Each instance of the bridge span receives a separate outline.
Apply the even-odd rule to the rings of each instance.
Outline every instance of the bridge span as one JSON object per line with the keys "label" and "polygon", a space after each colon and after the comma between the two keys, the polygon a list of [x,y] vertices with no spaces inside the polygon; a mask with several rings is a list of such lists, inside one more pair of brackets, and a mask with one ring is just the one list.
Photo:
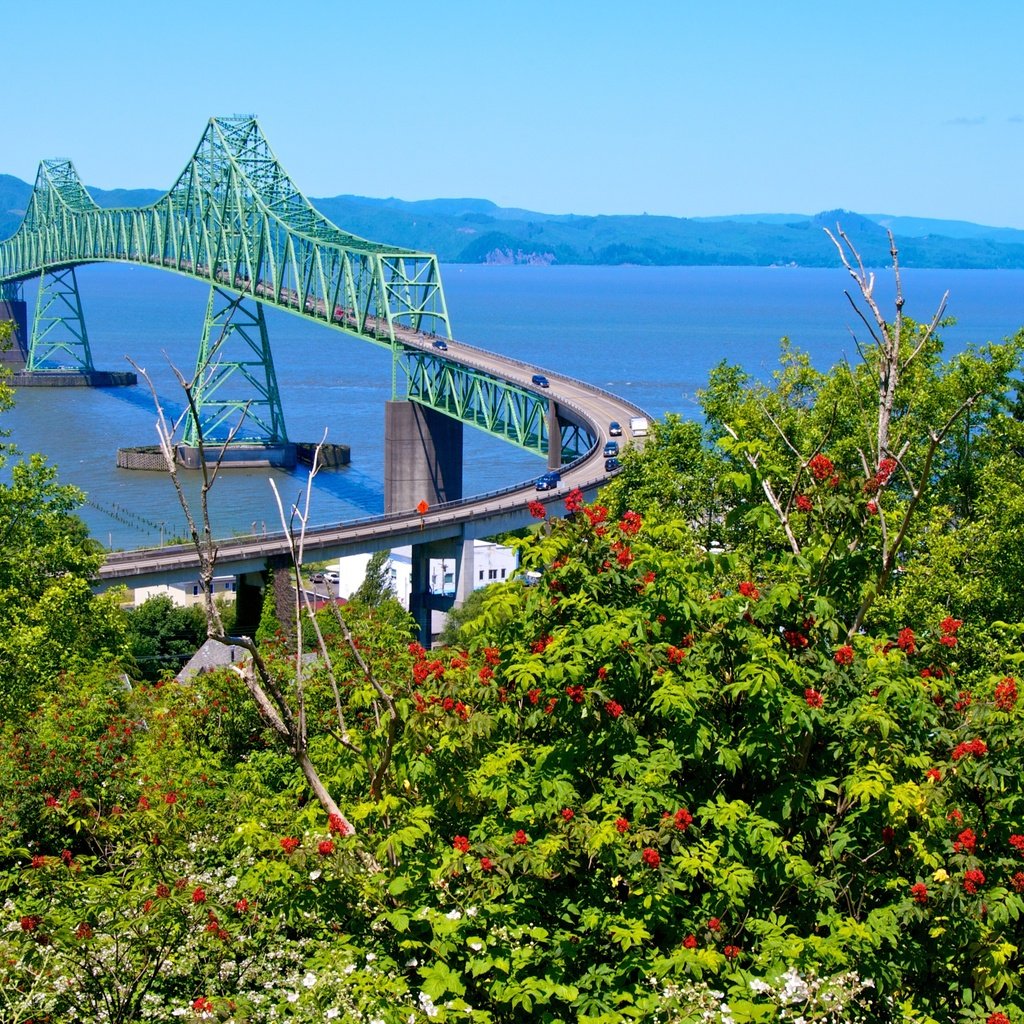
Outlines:
{"label": "bridge span", "polygon": [[[561,494],[576,485],[589,494],[607,477],[602,450],[611,420],[624,424],[643,411],[614,395],[552,371],[544,371],[550,386],[537,383],[538,368],[458,341],[453,337],[436,255],[360,238],[334,225],[317,211],[281,167],[253,116],[212,118],[189,162],[165,196],[146,207],[99,208],[68,159],[42,161],[23,222],[12,237],[0,241],[0,319],[15,321],[16,346],[4,361],[25,368],[13,379],[94,382],[96,378],[74,267],[102,261],[154,267],[208,282],[211,291],[192,384],[194,415],[187,416],[178,446],[185,462],[221,445],[281,448],[289,446],[263,308],[267,304],[321,324],[345,342],[356,340],[386,348],[391,352],[391,397],[385,417],[385,516],[314,531],[306,537],[306,552],[319,560],[346,553],[413,544],[413,608],[424,631],[433,597],[426,594],[426,559],[454,556],[461,564],[458,600],[472,588],[472,541],[529,523],[528,500],[553,498],[535,493],[531,483],[463,501],[462,431],[465,424],[547,460],[548,469],[564,468]],[[96,586],[197,579],[198,554],[184,546],[110,554]],[[287,558],[286,536],[224,541],[218,545],[218,569],[248,579]],[[35,278],[40,281],[30,339],[22,282]],[[423,517],[409,510],[422,499],[431,507]]]}

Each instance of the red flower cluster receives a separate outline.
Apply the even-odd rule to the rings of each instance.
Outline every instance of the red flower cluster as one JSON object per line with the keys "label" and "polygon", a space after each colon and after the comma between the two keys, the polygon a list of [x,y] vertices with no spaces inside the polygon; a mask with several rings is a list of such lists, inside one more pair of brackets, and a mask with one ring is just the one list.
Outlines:
{"label": "red flower cluster", "polygon": [[952,752],[952,760],[957,761],[968,755],[976,757],[980,757],[986,754],[988,750],[986,743],[978,738],[972,739],[974,740],[962,742],[956,746]]}
{"label": "red flower cluster", "polygon": [[584,499],[581,490],[577,487],[572,490],[566,497],[564,503],[567,511],[571,513],[579,511],[584,506]]}
{"label": "red flower cluster", "polygon": [[844,665],[850,665],[854,658],[854,651],[851,645],[845,645],[838,648],[834,655],[834,660],[837,664]]}
{"label": "red flower cluster", "polygon": [[480,866],[482,871],[487,872],[493,870],[495,864],[487,857],[482,857],[480,860]]}
{"label": "red flower cluster", "polygon": [[875,477],[879,484],[881,485],[886,483],[897,466],[897,460],[890,458],[885,458],[880,461]]}
{"label": "red flower cluster", "polygon": [[940,782],[942,777],[942,773],[940,769],[936,768],[930,768],[925,773],[927,779],[933,782]]}
{"label": "red flower cluster", "polygon": [[542,519],[546,517],[546,507],[540,502],[532,499],[528,504],[528,510],[532,518]]}
{"label": "red flower cluster", "polygon": [[87,922],[80,922],[77,927],[75,933],[76,938],[80,940],[86,940],[93,937],[93,930]]}
{"label": "red flower cluster", "polygon": [[250,905],[248,900],[244,897],[234,903],[234,910],[241,914],[246,913],[249,909]]}
{"label": "red flower cluster", "polygon": [[494,675],[494,670],[488,665],[484,665],[479,671],[478,676],[481,683],[488,686]]}
{"label": "red flower cluster", "polygon": [[545,634],[532,643],[531,649],[532,653],[538,654],[543,653],[552,642],[552,636]]}
{"label": "red flower cluster", "polygon": [[670,664],[678,664],[682,662],[686,656],[687,651],[683,648],[670,645],[667,648],[667,653]]}
{"label": "red flower cluster", "polygon": [[1019,893],[1024,892],[1024,872],[1017,871],[1012,877],[1011,882],[1015,891]]}
{"label": "red flower cluster", "polygon": [[808,707],[813,708],[822,708],[824,702],[822,694],[812,688],[807,688],[804,692],[804,698]]}
{"label": "red flower cluster", "polygon": [[159,883],[155,890],[157,898],[162,899],[169,898],[171,891],[169,886],[164,883]]}
{"label": "red flower cluster", "polygon": [[910,892],[915,902],[922,905],[928,903],[928,890],[926,884],[922,882],[918,882],[910,887]]}
{"label": "red flower cluster", "polygon": [[897,638],[897,645],[899,649],[910,655],[916,654],[916,638],[912,629],[908,627],[899,631]]}
{"label": "red flower cluster", "polygon": [[961,712],[966,710],[972,704],[972,695],[970,691],[959,691],[958,698],[954,703],[954,709]]}
{"label": "red flower cluster", "polygon": [[291,854],[300,846],[300,840],[293,837],[285,837],[280,840],[280,845],[286,854]]}
{"label": "red flower cluster", "polygon": [[793,649],[800,650],[806,648],[809,643],[808,636],[795,629],[789,629],[783,631],[783,638]]}
{"label": "red flower cluster", "polygon": [[567,807],[562,809],[561,816],[564,820],[568,822],[574,818],[574,811],[570,808]]}
{"label": "red flower cluster", "polygon": [[676,829],[682,831],[686,831],[693,821],[693,817],[686,808],[680,808],[674,815]]}
{"label": "red flower cluster", "polygon": [[976,868],[965,870],[963,886],[966,892],[973,895],[977,893],[978,887],[983,886],[986,880],[985,876],[981,870]]}
{"label": "red flower cluster", "polygon": [[652,848],[644,848],[642,852],[642,861],[651,868],[655,868],[659,866],[661,860],[659,852]]}
{"label": "red flower cluster", "polygon": [[965,852],[973,855],[975,851],[977,838],[972,829],[968,828],[960,832],[957,838],[953,843],[954,851],[958,853]]}
{"label": "red flower cluster", "polygon": [[609,512],[606,506],[595,504],[584,509],[586,515],[591,525],[595,526],[604,522],[607,518]]}
{"label": "red flower cluster", "polygon": [[621,532],[627,535],[634,535],[638,533],[642,526],[642,517],[637,513],[633,511],[626,511],[619,523],[619,528]]}
{"label": "red flower cluster", "polygon": [[1024,835],[1018,834],[1012,834],[1009,838],[1009,844],[1022,856],[1024,856]]}
{"label": "red flower cluster", "polygon": [[689,934],[683,941],[684,948],[693,949],[697,947],[697,940],[694,934]]}
{"label": "red flower cluster", "polygon": [[531,704],[536,705],[539,701],[543,691],[539,688],[532,688],[527,693],[527,697]]}
{"label": "red flower cluster", "polygon": [[344,820],[339,813],[333,813],[329,815],[328,823],[329,833],[332,834],[344,835],[348,834],[348,829]]}
{"label": "red flower cluster", "polygon": [[199,1013],[211,1013],[215,1010],[212,1001],[206,997],[197,997],[192,1004],[192,1009]]}
{"label": "red flower cluster", "polygon": [[619,817],[615,822],[615,826],[618,832],[622,834],[629,830],[630,826],[629,820],[623,817]]}
{"label": "red flower cluster", "polygon": [[458,835],[454,837],[453,843],[453,847],[457,852],[468,853],[470,849],[470,842],[467,836]]}
{"label": "red flower cluster", "polygon": [[796,498],[796,506],[799,511],[806,512],[811,512],[813,509],[813,503],[809,496],[802,494]]}
{"label": "red flower cluster", "polygon": [[617,718],[622,715],[623,710],[622,706],[614,700],[610,700],[605,703],[604,708],[606,712],[613,718]]}
{"label": "red flower cluster", "polygon": [[513,842],[516,845],[524,845],[528,844],[530,840],[523,829],[518,829],[514,835]]}
{"label": "red flower cluster", "polygon": [[986,1019],[986,1024],[1011,1024],[1010,1020],[1004,1013],[996,1011],[989,1015]]}
{"label": "red flower cluster", "polygon": [[741,595],[753,601],[757,601],[760,596],[758,588],[751,582],[747,581],[743,581],[738,586],[738,590]]}
{"label": "red flower cluster", "polygon": [[742,951],[737,945],[726,945],[723,950],[723,954],[729,959],[736,959]]}
{"label": "red flower cluster", "polygon": [[872,500],[867,502],[866,507],[867,511],[872,515],[878,515],[878,505],[876,501]]}
{"label": "red flower cluster", "polygon": [[580,704],[584,702],[585,698],[585,686],[581,685],[571,685],[566,687],[565,692],[574,703]]}
{"label": "red flower cluster", "polygon": [[709,920],[707,925],[708,929],[715,932],[720,931],[721,927],[721,921],[718,917],[713,917],[709,919]]}
{"label": "red flower cluster", "polygon": [[995,687],[995,704],[998,709],[1005,712],[1009,712],[1015,705],[1018,699],[1018,690],[1014,677],[1006,677]]}
{"label": "red flower cluster", "polygon": [[205,902],[207,897],[205,890],[201,887],[196,887],[191,894],[191,902],[194,904],[201,904]]}
{"label": "red flower cluster", "polygon": [[634,555],[629,547],[623,547],[618,553],[616,557],[620,566],[627,568],[631,565],[634,559]]}
{"label": "red flower cluster", "polygon": [[834,466],[831,460],[819,452],[811,458],[808,463],[808,468],[815,480],[820,482],[829,478],[833,475],[834,470]]}
{"label": "red flower cluster", "polygon": [[485,660],[489,666],[496,666],[500,664],[501,657],[499,649],[494,647],[484,647],[484,656]]}
{"label": "red flower cluster", "polygon": [[20,926],[23,931],[35,931],[41,922],[41,918],[34,915],[27,915],[20,918]]}

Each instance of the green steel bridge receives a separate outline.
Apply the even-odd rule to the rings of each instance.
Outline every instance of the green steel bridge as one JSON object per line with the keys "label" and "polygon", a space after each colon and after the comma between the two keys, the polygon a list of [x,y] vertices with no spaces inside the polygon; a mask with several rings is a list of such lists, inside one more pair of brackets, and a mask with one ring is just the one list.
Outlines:
{"label": "green steel bridge", "polygon": [[[210,291],[192,385],[198,417],[186,417],[181,442],[189,446],[231,438],[231,444],[272,446],[288,443],[263,307],[276,307],[391,351],[391,396],[412,401],[559,464],[590,450],[598,438],[585,417],[556,415],[552,398],[474,358],[468,346],[459,357],[433,343],[453,338],[436,255],[368,241],[339,228],[317,212],[284,171],[252,116],[211,118],[193,156],[166,195],[148,207],[101,209],[87,192],[69,159],[42,161],[24,220],[14,235],[0,242],[0,304],[23,302],[22,283],[38,278],[39,288],[24,362],[28,375],[95,371],[75,273],[78,265],[108,261],[155,267],[209,282]],[[548,439],[557,430],[558,445]]]}

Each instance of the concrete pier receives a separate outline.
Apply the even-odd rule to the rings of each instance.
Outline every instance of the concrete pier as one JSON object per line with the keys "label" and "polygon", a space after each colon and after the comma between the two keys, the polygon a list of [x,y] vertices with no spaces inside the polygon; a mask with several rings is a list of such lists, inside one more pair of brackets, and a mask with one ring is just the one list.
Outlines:
{"label": "concrete pier", "polygon": [[430,506],[462,498],[463,444],[463,423],[411,401],[389,401],[386,406],[385,421],[385,465],[384,469],[385,509],[388,513],[416,508],[422,500]]}

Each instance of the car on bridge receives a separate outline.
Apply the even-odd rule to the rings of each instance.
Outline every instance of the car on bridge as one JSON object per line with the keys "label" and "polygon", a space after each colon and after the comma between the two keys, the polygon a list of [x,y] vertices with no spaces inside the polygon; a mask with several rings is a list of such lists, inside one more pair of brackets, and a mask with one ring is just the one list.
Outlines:
{"label": "car on bridge", "polygon": [[560,483],[561,475],[559,471],[555,470],[550,470],[538,478],[535,483],[535,489],[540,491],[556,489]]}
{"label": "car on bridge", "polygon": [[532,376],[532,383],[537,386],[542,388],[546,388],[550,387],[548,379],[545,375],[537,373]]}
{"label": "car on bridge", "polygon": [[610,472],[618,470],[621,466],[620,460],[616,457],[608,457],[605,462],[605,468],[606,472]]}
{"label": "car on bridge", "polygon": [[606,441],[603,451],[603,457],[608,458],[619,456],[619,444],[613,440]]}
{"label": "car on bridge", "polygon": [[622,436],[622,428],[619,422],[613,420],[609,423],[608,432],[609,436],[614,437]]}
{"label": "car on bridge", "polygon": [[448,347],[447,342],[442,339],[436,339],[432,344],[432,348],[442,351],[447,351]]}

